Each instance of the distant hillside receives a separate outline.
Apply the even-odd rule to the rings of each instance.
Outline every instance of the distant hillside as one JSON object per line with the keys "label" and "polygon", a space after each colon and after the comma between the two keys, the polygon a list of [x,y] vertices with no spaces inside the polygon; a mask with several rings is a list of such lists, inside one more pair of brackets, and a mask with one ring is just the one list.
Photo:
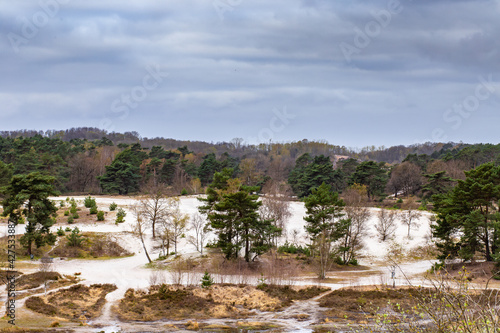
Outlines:
{"label": "distant hillside", "polygon": [[96,128],[83,127],[64,130],[37,131],[31,130],[0,131],[0,137],[7,138],[29,137],[40,136],[53,139],[60,139],[65,142],[84,140],[90,142],[107,138],[114,146],[140,143],[143,148],[151,148],[155,146],[160,146],[167,150],[171,150],[186,146],[191,150],[200,153],[214,152],[218,155],[225,153],[230,153],[234,156],[239,157],[270,152],[268,151],[285,149],[290,153],[291,157],[296,158],[305,153],[313,155],[322,155],[333,157],[337,155],[352,157],[363,161],[370,160],[392,164],[402,162],[408,155],[413,154],[419,155],[424,154],[438,158],[450,151],[459,151],[472,145],[460,143],[430,143],[416,144],[408,146],[400,145],[387,148],[374,146],[357,149],[352,149],[332,144],[325,141],[309,141],[305,139],[300,141],[281,143],[268,143],[256,145],[249,145],[237,138],[227,142],[216,142],[190,141],[159,137],[153,138],[141,137],[137,131],[124,133],[110,132]]}
{"label": "distant hillside", "polygon": [[162,138],[142,138],[137,132],[111,133],[95,128],[73,128],[65,131],[35,131],[25,130],[0,132],[0,187],[7,184],[13,174],[26,174],[32,172],[42,172],[55,177],[57,189],[62,192],[113,193],[126,194],[144,191],[152,184],[165,184],[174,194],[185,193],[203,193],[205,187],[212,182],[214,174],[228,168],[233,170],[232,176],[240,179],[247,185],[263,186],[269,183],[290,185],[295,193],[303,195],[324,181],[340,192],[352,184],[360,182],[367,177],[362,169],[373,170],[381,181],[377,192],[382,195],[387,184],[389,193],[398,187],[398,177],[402,179],[407,175],[416,175],[415,181],[420,185],[412,187],[412,194],[420,190],[424,175],[444,171],[453,179],[462,179],[465,171],[487,162],[500,163],[500,145],[486,144],[427,143],[404,146],[352,149],[331,144],[325,141],[302,141],[250,145],[237,138],[230,141],[213,143]]}

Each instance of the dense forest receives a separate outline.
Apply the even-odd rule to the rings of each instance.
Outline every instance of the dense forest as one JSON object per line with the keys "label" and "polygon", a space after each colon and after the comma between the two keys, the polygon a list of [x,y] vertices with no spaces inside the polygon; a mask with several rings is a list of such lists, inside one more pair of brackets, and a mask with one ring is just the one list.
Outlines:
{"label": "dense forest", "polygon": [[7,184],[13,174],[27,174],[36,170],[56,178],[56,189],[63,193],[107,193],[127,195],[146,191],[150,185],[165,184],[174,194],[204,193],[206,187],[212,182],[214,174],[228,168],[233,170],[233,177],[238,178],[247,186],[262,186],[271,178],[274,183],[288,184],[296,197],[304,197],[324,182],[339,193],[352,184],[366,185],[369,199],[377,200],[388,195],[417,195],[426,198],[444,192],[432,184],[453,184],[459,179],[465,179],[464,172],[489,162],[500,164],[500,144],[427,143],[409,146],[381,147],[368,147],[357,150],[322,142],[305,140],[293,142],[250,145],[237,138],[230,141],[214,143],[157,138],[142,138],[137,132],[111,133],[94,128],[73,128],[65,131],[0,131],[0,186]]}

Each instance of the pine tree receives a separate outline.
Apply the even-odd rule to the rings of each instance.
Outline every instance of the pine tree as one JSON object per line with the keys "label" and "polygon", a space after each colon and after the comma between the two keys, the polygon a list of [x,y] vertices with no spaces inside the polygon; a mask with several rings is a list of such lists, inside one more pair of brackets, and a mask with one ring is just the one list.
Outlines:
{"label": "pine tree", "polygon": [[0,159],[0,189],[1,191],[2,187],[7,186],[10,182],[13,175],[13,165],[11,164],[7,164],[3,163]]}
{"label": "pine tree", "polygon": [[220,164],[216,159],[215,153],[211,153],[203,157],[203,161],[200,166],[198,170],[198,176],[201,182],[204,186],[212,182],[215,171],[216,172],[220,170]]}
{"label": "pine tree", "polygon": [[221,172],[214,173],[214,180],[207,190],[207,199],[199,199],[206,204],[199,207],[200,213],[205,214],[210,222],[211,227],[218,237],[218,246],[221,248],[227,259],[234,259],[238,258],[240,250],[244,248],[244,258],[248,263],[251,258],[251,254],[259,255],[266,251],[271,246],[269,241],[273,238],[269,233],[277,233],[281,230],[272,227],[271,221],[261,219],[258,213],[258,209],[262,204],[258,199],[258,195],[252,194],[258,190],[258,187],[250,187],[241,185],[240,180],[230,178],[232,173],[232,169],[225,169]]}
{"label": "pine tree", "polygon": [[201,287],[205,289],[207,289],[214,284],[214,282],[211,276],[208,272],[209,271],[205,271],[205,272],[202,278],[201,279]]}
{"label": "pine tree", "polygon": [[140,170],[141,163],[148,157],[148,154],[142,151],[140,144],[134,144],[130,148],[123,151],[117,155],[111,165],[106,166],[106,173],[98,178],[101,184],[103,191],[107,193],[117,193],[123,195],[139,191],[139,180],[141,179]]}
{"label": "pine tree", "polygon": [[66,236],[68,246],[73,247],[80,247],[82,243],[85,239],[81,233],[80,235],[80,231],[76,226],[72,231],[70,235]]}
{"label": "pine tree", "polygon": [[338,180],[339,174],[334,171],[332,162],[331,162],[329,157],[322,155],[317,156],[313,158],[307,153],[297,159],[295,168],[291,172],[288,180],[295,194],[300,197],[304,197],[310,194],[313,188],[320,186],[323,183],[330,185],[336,184],[340,181]]}
{"label": "pine tree", "polygon": [[9,216],[10,220],[17,224],[20,218],[25,217],[27,222],[25,234],[21,238],[21,244],[27,248],[28,255],[32,255],[32,244],[34,243],[38,247],[48,244],[53,244],[57,237],[49,231],[54,222],[53,216],[55,216],[57,209],[54,203],[47,198],[51,196],[59,195],[54,189],[55,178],[35,172],[27,175],[17,175],[13,177],[10,184],[5,190],[5,198],[2,203],[4,209],[3,216]]}
{"label": "pine tree", "polygon": [[[433,236],[441,240],[437,245],[441,251],[441,258],[458,256],[464,259],[473,259],[477,251],[483,252],[486,261],[491,261],[497,256],[500,243],[500,214],[498,204],[500,197],[500,166],[496,166],[492,163],[487,163],[465,173],[467,179],[458,181],[458,185],[446,194],[434,196],[434,209],[437,215],[436,222],[433,226]],[[459,242],[454,240],[459,237]]]}
{"label": "pine tree", "polygon": [[342,212],[345,203],[339,198],[338,193],[333,193],[328,185],[324,183],[317,188],[312,190],[312,194],[305,199],[306,215],[304,218],[306,224],[305,228],[310,237],[314,249],[318,252],[319,260],[319,270],[318,274],[319,278],[324,279],[332,261],[331,258],[334,253],[333,243],[345,236],[350,224],[350,219],[343,219],[344,214]]}
{"label": "pine tree", "polygon": [[384,163],[377,163],[373,161],[366,161],[358,165],[356,169],[349,182],[349,185],[358,184],[367,185],[367,190],[368,198],[371,199],[378,195],[382,195],[385,189],[388,179],[387,173],[384,169]]}
{"label": "pine tree", "polygon": [[432,198],[434,195],[443,194],[449,191],[452,187],[454,180],[450,177],[446,175],[446,171],[442,171],[432,174],[427,174],[423,176],[427,179],[427,184],[424,185],[422,189],[424,199],[433,200]]}

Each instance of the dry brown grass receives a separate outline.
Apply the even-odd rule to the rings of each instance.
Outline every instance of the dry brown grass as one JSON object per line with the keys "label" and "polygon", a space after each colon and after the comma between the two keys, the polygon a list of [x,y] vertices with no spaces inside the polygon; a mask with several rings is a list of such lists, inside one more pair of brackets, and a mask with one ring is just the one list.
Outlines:
{"label": "dry brown grass", "polygon": [[208,289],[193,289],[193,294],[206,299],[212,298],[215,303],[225,306],[241,306],[249,310],[256,309],[262,311],[274,311],[281,308],[281,302],[278,298],[274,298],[264,291],[260,290],[253,286],[246,286],[242,287],[236,286],[222,286],[216,285]]}
{"label": "dry brown grass", "polygon": [[458,263],[448,264],[445,266],[445,270],[441,271],[441,275],[445,278],[452,279],[458,279],[463,278],[464,271],[467,272],[467,279],[472,282],[477,283],[483,284],[489,282],[489,283],[493,282],[492,277],[498,274],[500,271],[495,262],[475,262],[471,263]]}
{"label": "dry brown grass", "polygon": [[[20,299],[28,297],[37,294],[43,293],[44,291],[49,291],[72,285],[77,283],[81,280],[76,276],[66,275],[62,276],[58,273],[54,272],[38,272],[30,274],[22,275],[20,279],[17,280],[20,286],[16,285],[18,291],[21,290],[26,290],[26,292],[18,293],[17,298]],[[46,290],[44,284],[45,278],[47,282]],[[47,274],[45,276],[42,274]]]}
{"label": "dry brown grass", "polygon": [[263,291],[268,295],[275,298],[279,299],[281,303],[281,307],[286,307],[290,305],[293,301],[300,300],[305,300],[313,298],[322,294],[330,290],[330,288],[323,288],[315,286],[305,287],[278,286],[275,285],[262,285],[256,288]]}
{"label": "dry brown grass", "polygon": [[167,319],[174,320],[181,320],[185,319],[198,320],[213,318],[245,318],[252,314],[252,310],[267,311],[277,311],[290,304],[292,300],[307,299],[318,295],[326,290],[318,288],[304,288],[296,289],[288,287],[268,286],[264,290],[251,286],[221,285],[214,285],[208,289],[203,289],[196,287],[178,287],[164,285],[152,287],[147,291],[129,289],[115,310],[122,321],[150,321]]}
{"label": "dry brown grass", "polygon": [[377,311],[387,311],[391,312],[397,310],[399,306],[403,309],[408,309],[415,305],[417,301],[413,296],[416,291],[408,288],[404,288],[392,289],[391,288],[373,287],[353,288],[347,288],[336,290],[332,292],[320,299],[320,307],[330,308],[323,313],[334,321],[346,323],[358,323],[369,320],[373,320]]}
{"label": "dry brown grass", "polygon": [[36,329],[24,328],[16,326],[15,327],[11,327],[5,328],[0,329],[0,332],[5,333],[52,333],[59,332],[57,333],[66,332],[64,331],[59,330],[43,329]]}
{"label": "dry brown grass", "polygon": [[407,253],[405,259],[409,261],[426,260],[432,260],[438,257],[439,252],[435,244],[427,244],[425,245],[410,249]]}
{"label": "dry brown grass", "polygon": [[0,285],[6,284],[8,282],[7,280],[7,276],[10,276],[15,275],[16,277],[17,278],[24,273],[18,271],[14,271],[2,270],[4,269],[0,270]]}
{"label": "dry brown grass", "polygon": [[16,279],[16,290],[24,290],[36,288],[42,285],[46,281],[57,281],[63,279],[63,278],[59,273],[55,272],[37,272],[30,274],[25,274]]}
{"label": "dry brown grass", "polygon": [[115,285],[107,284],[96,284],[89,287],[80,284],[68,288],[49,293],[46,297],[31,297],[25,301],[26,307],[31,310],[47,316],[65,318],[74,321],[82,321],[81,315],[85,312],[86,319],[89,319],[98,317],[105,303],[105,298],[106,294],[117,289]]}
{"label": "dry brown grass", "polygon": [[[0,267],[7,267],[8,253],[7,248],[8,250],[8,237],[0,237]],[[21,246],[20,239],[23,236],[19,234],[16,237],[16,260],[28,260],[30,259],[27,253],[27,249]],[[51,245],[46,245],[42,247],[38,248],[33,244],[32,247],[32,252],[34,256],[38,258],[41,257],[51,249]]]}
{"label": "dry brown grass", "polygon": [[147,291],[129,289],[125,294],[124,298],[120,302],[115,310],[122,321],[148,321],[166,319],[164,318],[179,320],[189,318],[194,320],[210,318],[211,316],[209,309],[216,305],[212,299],[203,298],[193,295],[192,288],[176,288],[165,285],[152,287]]}

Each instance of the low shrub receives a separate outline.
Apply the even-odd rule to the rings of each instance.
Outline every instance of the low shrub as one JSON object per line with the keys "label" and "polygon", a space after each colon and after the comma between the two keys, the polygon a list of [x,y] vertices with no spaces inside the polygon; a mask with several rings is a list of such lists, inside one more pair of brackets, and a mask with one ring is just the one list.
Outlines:
{"label": "low shrub", "polygon": [[117,213],[116,222],[117,223],[123,223],[124,221],[125,215],[126,217],[126,212],[121,208],[119,208]]}
{"label": "low shrub", "polygon": [[26,290],[36,288],[41,286],[47,281],[57,281],[63,279],[61,275],[57,272],[51,271],[47,271],[43,272],[39,271],[34,273],[28,274],[24,274],[16,279],[16,286],[17,290]]}
{"label": "low shrub", "polygon": [[73,247],[80,247],[82,243],[85,239],[80,233],[80,231],[78,228],[74,228],[71,233],[70,235],[66,236],[68,246]]}
{"label": "low shrub", "polygon": [[35,296],[27,299],[25,303],[25,306],[29,309],[42,314],[50,316],[53,316],[57,314],[57,309],[55,306],[48,304],[45,303],[42,298]]}
{"label": "low shrub", "polygon": [[87,208],[91,208],[97,206],[95,199],[90,196],[84,199],[84,206]]}
{"label": "low shrub", "polygon": [[284,245],[278,247],[278,253],[300,254],[305,254],[303,255],[310,256],[310,252],[309,248],[300,246],[286,242]]}
{"label": "low shrub", "polygon": [[339,265],[347,265],[358,266],[358,262],[356,258],[352,258],[349,262],[346,263],[340,256],[336,256],[338,257],[335,257],[334,262]]}
{"label": "low shrub", "polygon": [[209,271],[205,271],[205,272],[201,280],[201,287],[205,289],[206,289],[213,285],[214,282],[211,276],[208,272]]}
{"label": "low shrub", "polygon": [[98,209],[97,206],[92,206],[90,209],[90,214],[93,215],[94,215],[98,213]]}

